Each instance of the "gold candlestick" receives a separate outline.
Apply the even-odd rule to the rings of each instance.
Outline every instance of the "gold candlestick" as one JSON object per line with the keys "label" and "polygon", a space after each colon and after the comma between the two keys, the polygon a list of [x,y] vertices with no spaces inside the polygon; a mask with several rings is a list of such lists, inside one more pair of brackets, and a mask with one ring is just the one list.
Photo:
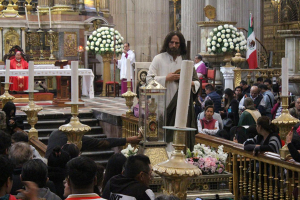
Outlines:
{"label": "gold candlestick", "polygon": [[6,91],[3,93],[4,94],[0,96],[0,100],[2,101],[2,109],[6,103],[10,101],[12,101],[16,98],[14,96],[10,95],[8,91],[9,91],[9,89],[10,83],[4,83],[5,85],[4,90]]}
{"label": "gold candlestick", "polygon": [[42,34],[45,32],[40,29],[36,32],[39,34],[40,44],[40,56],[39,60],[44,60],[45,59],[43,55],[43,45]]}
{"label": "gold candlestick", "polygon": [[39,111],[41,111],[43,109],[42,107],[35,104],[34,101],[34,92],[29,92],[29,103],[28,105],[21,108],[21,111],[25,112],[27,116],[27,120],[30,125],[31,125],[31,129],[30,129],[28,134],[28,138],[32,138],[33,137],[38,138],[38,132],[35,128],[35,124],[37,123],[38,119],[37,115]]}
{"label": "gold candlestick", "polygon": [[[288,96],[283,96],[281,97],[282,101],[282,114],[277,118],[272,121],[272,123],[279,127],[279,130],[280,138],[285,141],[286,137],[286,136],[290,131],[292,127],[296,124],[300,122],[297,118],[295,118],[289,114],[288,107]],[[280,157],[283,161],[284,160],[289,156],[289,151],[287,145],[285,144],[280,150]]]}
{"label": "gold candlestick", "polygon": [[133,100],[135,96],[136,98],[137,94],[132,92],[131,89],[131,81],[127,81],[127,92],[123,94],[122,93],[122,97],[124,97],[126,101],[126,106],[130,109],[126,112],[126,116],[132,116],[133,114],[133,112],[131,108],[133,105]]}
{"label": "gold candlestick", "polygon": [[7,18],[14,17],[22,17],[17,13],[19,12],[14,9],[15,5],[12,4],[11,0],[9,0],[9,2],[7,6],[6,10],[1,11],[3,12],[3,16]]}
{"label": "gold candlestick", "polygon": [[78,105],[81,104],[85,104],[83,103],[74,103],[70,102],[65,104],[71,104],[71,113],[72,117],[69,123],[61,126],[60,125],[59,130],[65,132],[67,135],[68,139],[68,143],[72,143],[76,145],[80,150],[82,146],[82,138],[85,133],[91,130],[91,128],[87,125],[82,124],[79,120],[78,115]]}
{"label": "gold candlestick", "polygon": [[197,130],[192,128],[187,128],[183,129],[172,127],[162,127],[164,128],[174,130],[173,141],[173,146],[175,150],[172,154],[169,160],[158,164],[153,167],[154,172],[161,176],[163,180],[164,187],[163,188],[163,192],[164,194],[177,196],[180,200],[185,200],[187,196],[187,188],[189,181],[190,177],[198,176],[202,174],[201,170],[197,167],[193,165],[186,162],[185,155],[181,152],[185,149],[186,133],[188,131],[192,131]]}
{"label": "gold candlestick", "polygon": [[55,60],[55,57],[53,55],[53,37],[52,39],[54,31],[51,30],[51,29],[47,32],[49,33],[50,45],[50,55],[49,60]]}

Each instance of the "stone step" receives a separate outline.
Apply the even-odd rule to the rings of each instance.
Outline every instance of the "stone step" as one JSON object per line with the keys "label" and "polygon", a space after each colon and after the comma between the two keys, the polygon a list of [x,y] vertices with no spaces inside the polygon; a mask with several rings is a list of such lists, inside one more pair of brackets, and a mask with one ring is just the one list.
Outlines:
{"label": "stone step", "polygon": [[[39,137],[45,137],[50,135],[52,131],[59,129],[57,128],[51,128],[43,129],[39,128],[38,130],[37,128]],[[91,126],[91,131],[86,134],[101,134],[103,133],[103,129],[99,126]],[[30,130],[28,129],[23,130],[27,132]]]}
{"label": "stone step", "polygon": [[[36,129],[42,129],[46,127],[49,128],[58,128],[62,125],[65,124],[65,120],[63,119],[52,120],[46,119],[42,119],[37,122],[35,126]],[[81,123],[86,124],[84,125],[95,126],[99,126],[99,120],[98,120],[94,118],[86,118],[88,119],[82,118],[84,119],[80,119]],[[24,128],[26,129],[30,129],[31,127],[29,123],[28,125],[28,121],[24,121]]]}
{"label": "stone step", "polygon": [[[96,138],[106,138],[106,135],[104,134],[86,134],[85,136]],[[40,141],[44,143],[46,145],[48,145],[48,142],[49,136],[46,136],[42,137],[38,137]]]}

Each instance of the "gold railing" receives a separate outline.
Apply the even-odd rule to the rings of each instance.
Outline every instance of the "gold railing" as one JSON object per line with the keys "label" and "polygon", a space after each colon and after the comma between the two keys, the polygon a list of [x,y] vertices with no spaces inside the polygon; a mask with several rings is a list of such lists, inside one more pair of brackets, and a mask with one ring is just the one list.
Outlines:
{"label": "gold railing", "polygon": [[[238,144],[227,140],[203,134],[198,134],[196,137],[196,143],[205,144],[216,148],[220,145],[224,145],[224,151],[228,153],[227,170],[231,173],[233,173],[233,178],[229,178],[229,188],[237,200],[244,196],[248,196],[251,199],[292,199],[296,198],[300,199],[300,185],[298,185],[298,177],[300,177],[300,164],[292,160],[284,161],[281,160],[278,154],[267,152],[254,157],[252,152],[244,151],[242,144]],[[294,197],[293,191],[297,189],[298,191],[298,196]]]}
{"label": "gold railing", "polygon": [[122,122],[122,137],[125,138],[133,136],[136,136],[138,133],[138,128],[139,118],[133,116],[129,116],[123,115],[121,116]]}
{"label": "gold railing", "polygon": [[247,73],[247,78],[246,76],[247,82],[248,84],[252,84],[256,82],[256,80],[258,77],[262,77],[264,79],[272,79],[274,76],[278,80],[281,75],[281,68],[277,68],[261,69],[246,69],[236,68],[233,70],[234,72],[235,87],[239,86],[242,79],[242,74],[243,72]]}

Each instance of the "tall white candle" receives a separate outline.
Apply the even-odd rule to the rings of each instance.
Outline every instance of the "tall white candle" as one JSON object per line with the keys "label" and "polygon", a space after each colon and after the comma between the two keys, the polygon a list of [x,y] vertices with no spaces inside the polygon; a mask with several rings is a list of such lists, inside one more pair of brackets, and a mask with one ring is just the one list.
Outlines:
{"label": "tall white candle", "polygon": [[28,86],[28,90],[29,92],[33,92],[34,90],[34,63],[33,61],[29,61],[29,71]]}
{"label": "tall white candle", "polygon": [[27,28],[29,28],[29,24],[27,11],[27,7],[25,5],[25,11],[27,24]]}
{"label": "tall white candle", "polygon": [[130,59],[127,59],[126,62],[126,73],[127,81],[131,81],[131,64]]}
{"label": "tall white candle", "polygon": [[282,96],[288,96],[288,84],[289,80],[288,69],[288,58],[282,58],[282,67],[281,71],[282,85]]}
{"label": "tall white candle", "polygon": [[177,104],[175,122],[175,127],[182,128],[186,128],[188,112],[188,108],[190,99],[191,86],[193,73],[194,66],[192,61],[186,61],[185,59],[182,63],[181,67],[180,76],[179,86]]}
{"label": "tall white candle", "polygon": [[10,60],[8,59],[6,60],[6,64],[5,79],[5,83],[9,83],[10,71]]}
{"label": "tall white candle", "polygon": [[49,6],[49,16],[50,28],[51,30],[51,8]]}
{"label": "tall white candle", "polygon": [[40,22],[39,9],[37,9],[38,20],[39,30],[40,28]]}
{"label": "tall white candle", "polygon": [[71,64],[71,89],[72,87],[71,94],[71,101],[74,103],[78,103],[78,61],[72,61]]}

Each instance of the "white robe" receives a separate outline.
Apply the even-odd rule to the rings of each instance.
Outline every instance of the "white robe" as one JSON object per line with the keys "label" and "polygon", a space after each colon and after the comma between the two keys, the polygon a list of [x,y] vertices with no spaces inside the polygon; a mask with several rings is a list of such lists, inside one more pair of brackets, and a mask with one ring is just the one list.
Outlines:
{"label": "white robe", "polygon": [[[155,80],[159,82],[162,85],[167,88],[166,99],[166,106],[168,106],[173,97],[177,91],[178,89],[178,82],[170,81],[166,81],[166,76],[170,73],[174,73],[177,69],[181,69],[182,57],[178,56],[175,61],[174,61],[173,57],[166,52],[165,52],[155,56],[151,64],[149,69],[148,76],[155,74]],[[200,86],[200,85],[199,81],[193,81],[195,85],[192,90],[194,94],[195,93],[197,92]]]}
{"label": "white robe", "polygon": [[133,51],[131,50],[130,50],[126,53],[128,53],[128,57],[126,58],[125,55],[127,54],[123,53],[122,52],[122,56],[120,60],[118,60],[118,67],[120,70],[120,80],[125,79],[127,79],[126,71],[127,67],[126,68],[126,63],[127,58],[129,59],[130,59],[131,65],[131,78],[132,80],[133,70],[132,64],[135,63],[135,55]]}

